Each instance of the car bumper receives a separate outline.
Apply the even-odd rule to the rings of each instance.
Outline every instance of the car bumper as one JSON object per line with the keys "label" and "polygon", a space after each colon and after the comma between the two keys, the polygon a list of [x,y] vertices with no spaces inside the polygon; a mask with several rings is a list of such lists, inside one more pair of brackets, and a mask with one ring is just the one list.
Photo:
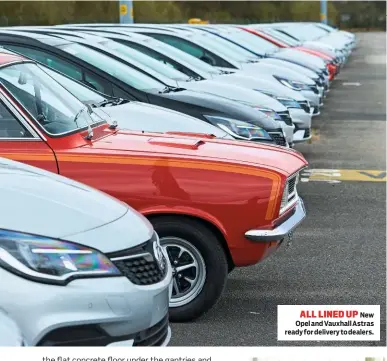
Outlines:
{"label": "car bumper", "polygon": [[310,128],[312,123],[312,115],[311,113],[307,113],[306,111],[302,109],[301,109],[292,108],[288,109],[291,116],[293,123],[297,126],[295,127],[304,128]]}
{"label": "car bumper", "polygon": [[245,233],[245,237],[251,241],[260,242],[269,242],[281,240],[293,232],[302,222],[305,219],[306,215],[305,207],[301,198],[299,198],[294,209],[290,212],[294,212],[289,218],[279,225],[273,229],[256,229],[250,230]]}
{"label": "car bumper", "polygon": [[[39,345],[48,346],[60,345],[67,346],[106,346],[117,343],[123,343],[136,345],[152,343],[154,339],[147,339],[149,333],[156,332],[158,347],[167,344],[170,333],[168,322],[168,312],[171,289],[172,273],[170,267],[163,281],[156,284],[145,286],[139,286],[132,284],[126,277],[120,277],[85,279],[74,280],[66,286],[57,286],[33,282],[17,276],[0,268],[0,277],[2,281],[0,288],[2,307],[9,312],[19,325],[25,337],[27,344],[31,346]],[[6,285],[12,285],[12,289],[1,289]],[[26,294],[30,296],[26,301]],[[156,330],[151,327],[161,328]]]}
{"label": "car bumper", "polygon": [[292,144],[293,143],[293,139],[294,129],[295,129],[294,125],[287,125],[286,123],[281,121],[281,127],[285,136],[285,138],[288,144]]}
{"label": "car bumper", "polygon": [[319,94],[315,94],[313,91],[307,90],[301,90],[301,94],[313,105],[318,105],[320,102],[320,98]]}
{"label": "car bumper", "polygon": [[309,140],[313,137],[312,136],[311,128],[305,128],[307,129],[298,128],[300,129],[295,129],[295,131],[293,137],[293,142],[296,143],[304,142]]}

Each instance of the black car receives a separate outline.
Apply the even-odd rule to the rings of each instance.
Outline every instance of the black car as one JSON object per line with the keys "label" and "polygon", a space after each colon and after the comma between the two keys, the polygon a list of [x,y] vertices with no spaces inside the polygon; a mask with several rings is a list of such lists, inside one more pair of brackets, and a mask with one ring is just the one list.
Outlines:
{"label": "black car", "polygon": [[107,95],[130,100],[135,100],[160,106],[187,114],[217,126],[233,135],[236,139],[267,140],[261,138],[260,134],[250,132],[244,127],[239,127],[238,122],[243,121],[262,128],[268,132],[277,145],[287,145],[282,130],[276,121],[254,108],[219,96],[169,86],[104,54],[78,43],[52,36],[23,32],[5,30],[0,32],[0,45],[7,49],[21,54],[69,76]]}

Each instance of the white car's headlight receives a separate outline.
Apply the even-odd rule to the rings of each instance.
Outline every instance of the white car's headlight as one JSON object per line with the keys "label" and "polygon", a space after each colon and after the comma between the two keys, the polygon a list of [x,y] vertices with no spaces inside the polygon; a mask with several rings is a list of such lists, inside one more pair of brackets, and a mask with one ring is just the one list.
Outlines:
{"label": "white car's headlight", "polygon": [[293,90],[301,91],[302,90],[310,90],[310,86],[308,84],[298,81],[294,81],[289,79],[278,77],[275,76],[276,79],[282,84]]}
{"label": "white car's headlight", "polygon": [[217,126],[227,132],[234,137],[238,139],[246,139],[244,140],[259,139],[269,141],[273,140],[268,133],[262,128],[253,124],[242,121],[227,118],[219,116],[204,115],[206,119],[210,121],[213,125]]}
{"label": "white car's headlight", "polygon": [[260,92],[275,99],[288,108],[297,108],[297,109],[301,108],[299,104],[296,100],[289,97],[284,96],[280,96],[265,90],[255,89],[255,90]]}
{"label": "white car's headlight", "polygon": [[121,276],[121,273],[107,257],[97,250],[67,241],[6,230],[0,230],[0,266],[15,274],[38,282],[61,285],[65,285],[74,279],[79,278],[83,278]]}
{"label": "white car's headlight", "polygon": [[277,113],[273,110],[272,109],[261,106],[256,106],[255,108],[262,112],[269,117],[275,120],[280,121],[282,120],[279,114]]}

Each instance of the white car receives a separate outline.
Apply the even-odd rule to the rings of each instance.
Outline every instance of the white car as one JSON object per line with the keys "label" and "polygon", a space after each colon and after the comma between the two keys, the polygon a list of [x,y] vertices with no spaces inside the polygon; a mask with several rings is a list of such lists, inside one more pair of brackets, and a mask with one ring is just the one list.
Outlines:
{"label": "white car", "polygon": [[164,346],[168,344],[171,334],[168,318],[168,307],[172,292],[172,270],[165,252],[160,245],[158,237],[150,223],[141,215],[123,203],[103,193],[67,178],[20,163],[0,158],[0,294],[0,306],[19,324],[28,346],[112,346],[119,345],[130,346],[145,345]]}
{"label": "white car", "polygon": [[[157,72],[164,64],[176,70],[178,75],[175,79],[176,85],[186,88],[201,90],[206,89],[225,96],[230,95],[230,83],[235,90],[241,87],[253,90],[268,95],[282,104],[285,108],[283,108],[276,103],[267,102],[267,98],[261,99],[285,118],[287,109],[295,127],[283,126],[284,132],[288,134],[288,143],[304,141],[310,139],[311,117],[319,113],[319,109],[314,109],[300,91],[294,90],[283,84],[270,74],[262,73],[258,78],[242,71],[232,73],[228,70],[221,70],[206,63],[172,46],[147,36],[137,33],[131,33],[113,28],[93,28],[69,26],[52,28],[71,31],[78,36],[82,36],[82,33],[107,38],[103,43],[108,44],[108,38],[121,45],[128,48],[126,54],[133,52],[132,61],[135,57],[144,65],[150,67]],[[246,97],[246,91],[238,91],[236,96],[247,101],[253,95],[250,91]],[[140,52],[148,56],[141,56]],[[181,79],[185,75],[187,80]],[[274,63],[278,59],[273,59]]]}

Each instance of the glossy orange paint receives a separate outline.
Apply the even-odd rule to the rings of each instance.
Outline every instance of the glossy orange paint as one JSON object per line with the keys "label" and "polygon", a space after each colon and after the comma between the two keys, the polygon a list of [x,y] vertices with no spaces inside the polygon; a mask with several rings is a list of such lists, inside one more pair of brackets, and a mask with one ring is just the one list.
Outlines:
{"label": "glossy orange paint", "polygon": [[[278,246],[279,241],[267,243],[254,243],[244,237],[245,232],[254,228],[272,228],[278,216],[281,198],[286,178],[308,164],[300,153],[282,148],[257,143],[221,140],[198,134],[193,135],[148,133],[111,130],[106,124],[93,128],[94,134],[92,141],[84,139],[87,131],[52,138],[19,106],[20,115],[36,130],[41,139],[28,141],[24,140],[0,140],[0,156],[16,160],[56,172],[105,192],[125,202],[145,215],[176,214],[198,218],[213,225],[223,234],[235,265],[244,266],[254,264],[271,254]],[[0,92],[9,98],[8,94],[0,86]]]}

